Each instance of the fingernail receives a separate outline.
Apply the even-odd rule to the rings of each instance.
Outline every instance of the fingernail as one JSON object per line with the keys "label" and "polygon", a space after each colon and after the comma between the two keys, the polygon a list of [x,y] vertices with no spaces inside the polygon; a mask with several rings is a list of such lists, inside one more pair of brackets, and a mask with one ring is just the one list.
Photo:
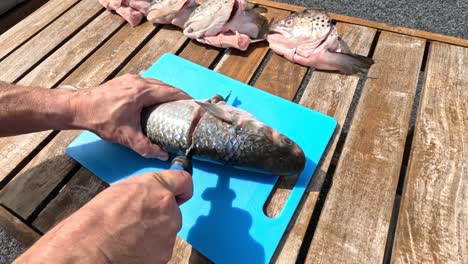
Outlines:
{"label": "fingernail", "polygon": [[166,153],[162,153],[158,154],[154,157],[161,160],[166,161],[169,159],[169,155]]}

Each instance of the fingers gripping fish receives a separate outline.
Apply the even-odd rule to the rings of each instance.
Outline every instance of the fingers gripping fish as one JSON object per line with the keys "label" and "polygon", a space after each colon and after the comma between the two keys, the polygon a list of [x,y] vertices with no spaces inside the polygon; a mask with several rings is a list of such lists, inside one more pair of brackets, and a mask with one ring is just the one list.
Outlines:
{"label": "fingers gripping fish", "polygon": [[153,143],[162,146],[164,150],[177,155],[184,155],[189,148],[194,159],[198,159],[248,170],[279,175],[293,175],[301,172],[305,165],[305,157],[303,152],[297,144],[287,137],[258,120],[250,113],[229,105],[218,95],[212,99],[200,101],[192,100],[183,100],[165,103],[145,109],[142,115],[142,124],[143,130]]}

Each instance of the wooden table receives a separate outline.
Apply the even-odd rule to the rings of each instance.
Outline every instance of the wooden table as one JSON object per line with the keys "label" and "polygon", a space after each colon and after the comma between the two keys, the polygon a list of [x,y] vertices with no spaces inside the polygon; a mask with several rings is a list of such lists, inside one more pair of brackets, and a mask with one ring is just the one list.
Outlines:
{"label": "wooden table", "polygon": [[[96,0],[49,0],[46,4],[0,36],[0,80],[19,84],[53,88],[61,84],[68,84],[85,89],[125,73],[139,73],[145,70],[165,52],[170,52],[226,75],[297,103],[335,117],[340,124],[272,261],[282,263],[302,262],[319,263],[443,262],[468,263],[468,40],[382,24],[331,13],[337,25],[339,33],[355,53],[372,56],[376,62],[366,76],[346,76],[316,71],[294,64],[271,52],[265,43],[254,44],[245,52],[212,48],[188,40],[178,28],[145,23],[133,29],[119,17],[104,10]],[[0,224],[27,246],[62,219],[79,208],[107,186],[101,180],[68,157],[63,150],[81,131],[48,131],[0,139]],[[279,181],[266,208],[268,216],[278,215],[296,179],[288,179]],[[172,263],[207,262],[203,257],[182,240],[178,239]],[[278,19],[302,8],[263,0],[256,0],[268,8],[268,19]],[[415,123],[411,121],[412,113],[418,117]]]}

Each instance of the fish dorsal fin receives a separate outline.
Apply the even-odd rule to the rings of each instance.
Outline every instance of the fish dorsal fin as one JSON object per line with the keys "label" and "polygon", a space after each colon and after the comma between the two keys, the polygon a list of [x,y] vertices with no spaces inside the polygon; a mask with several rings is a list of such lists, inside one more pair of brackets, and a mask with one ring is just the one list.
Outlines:
{"label": "fish dorsal fin", "polygon": [[214,104],[196,100],[195,102],[202,107],[209,113],[219,119],[232,125],[238,125],[239,121],[239,120],[238,116],[229,111],[227,111],[221,107],[220,108],[220,104],[225,104],[225,102],[221,102],[217,104]]}

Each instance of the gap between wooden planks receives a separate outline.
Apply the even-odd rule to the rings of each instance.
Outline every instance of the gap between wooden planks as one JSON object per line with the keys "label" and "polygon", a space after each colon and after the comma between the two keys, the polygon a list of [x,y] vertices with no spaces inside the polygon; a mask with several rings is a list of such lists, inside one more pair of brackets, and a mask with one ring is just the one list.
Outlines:
{"label": "gap between wooden planks", "polygon": [[41,30],[80,0],[50,0],[32,14],[4,33],[0,35],[0,61],[8,54],[14,50]]}
{"label": "gap between wooden planks", "polygon": [[54,22],[8,56],[0,62],[0,80],[8,82],[15,82],[29,70],[37,64],[45,57],[66,41],[68,37],[73,35],[77,32],[103,10],[102,6],[94,0],[83,0]]}
{"label": "gap between wooden planks", "polygon": [[406,177],[396,234],[393,262],[398,263],[432,262],[437,263],[468,263],[468,107],[468,48],[465,48],[434,42],[431,44],[425,74],[425,81],[417,118],[408,171]]}
{"label": "gap between wooden planks", "polygon": [[[79,131],[63,131],[58,134],[35,158],[24,167],[12,181],[8,183],[0,193],[0,201],[25,219],[29,218],[33,213],[38,205],[48,197],[49,193],[55,189],[77,164],[69,157],[65,153],[65,148],[79,133]],[[135,29],[127,25],[118,32],[104,45],[65,80],[64,83],[70,84],[82,88],[90,87],[98,85],[107,79],[121,64],[127,58],[138,48],[155,29],[153,25],[148,23]],[[27,193],[21,199],[17,199],[18,195],[23,193]],[[167,36],[161,34],[162,39]],[[171,38],[175,42],[179,39]],[[30,136],[34,138],[35,134]]]}
{"label": "gap between wooden planks", "polygon": [[23,20],[28,16],[48,2],[50,0],[37,0],[35,1],[27,1],[19,4],[5,13],[0,16],[0,35],[2,34]]}
{"label": "gap between wooden planks", "polygon": [[374,79],[368,79],[366,82],[335,172],[333,178],[333,184],[328,193],[307,257],[307,262],[316,263],[380,263],[383,259],[389,224],[399,176],[410,116],[425,46],[425,40],[388,32],[381,32],[374,55],[375,64],[368,73]]}
{"label": "gap between wooden planks", "polygon": [[[56,85],[63,78],[78,64],[88,56],[99,45],[115,32],[123,23],[123,19],[109,13],[105,12],[88,25],[49,57],[45,60],[26,76],[17,83],[23,85],[50,88]],[[24,161],[26,157],[42,143],[51,133],[46,131],[44,132],[22,135],[14,137],[0,138],[0,152],[4,155],[0,161],[0,181],[7,181],[6,177]]]}

